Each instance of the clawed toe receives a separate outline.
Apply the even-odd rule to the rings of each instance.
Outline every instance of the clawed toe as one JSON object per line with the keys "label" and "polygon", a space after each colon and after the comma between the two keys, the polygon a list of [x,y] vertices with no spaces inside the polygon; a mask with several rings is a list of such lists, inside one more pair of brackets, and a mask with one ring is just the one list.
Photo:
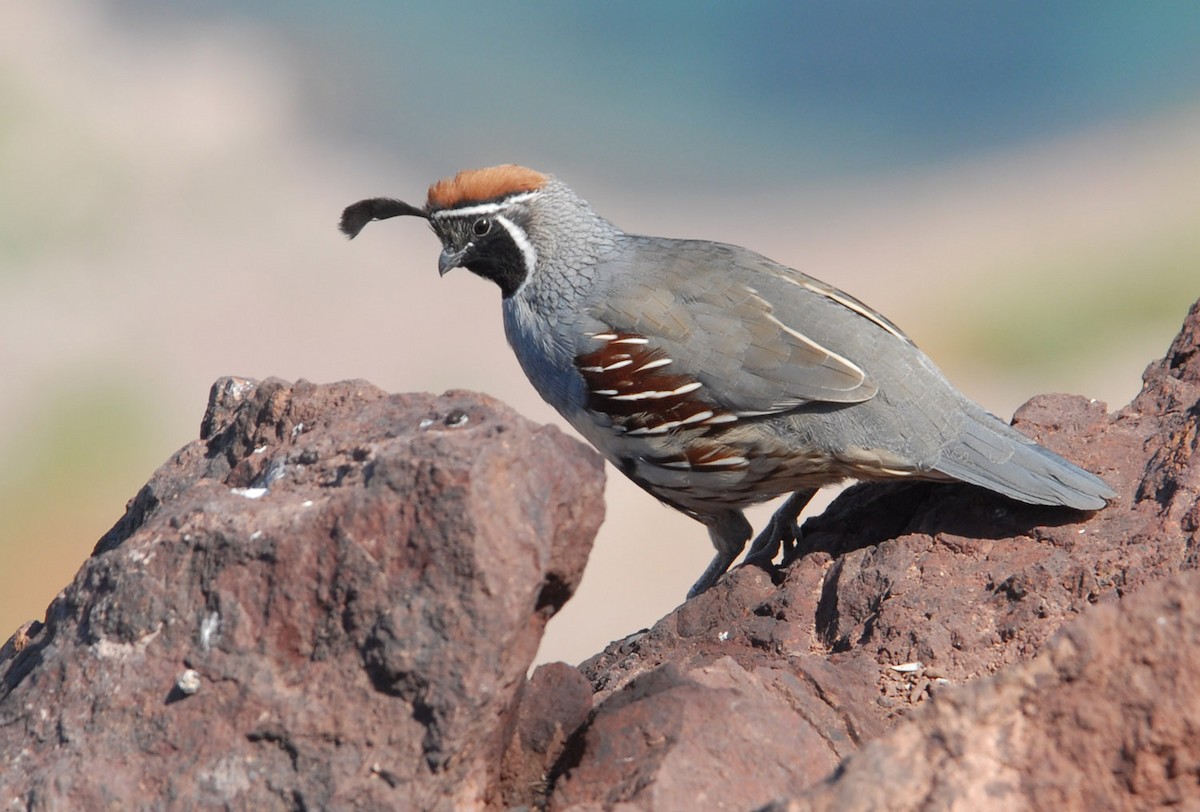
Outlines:
{"label": "clawed toe", "polygon": [[773,520],[756,540],[743,560],[743,565],[752,565],[771,570],[774,565],[774,560],[782,548],[785,560],[796,547],[799,539],[799,528],[794,522],[784,523],[780,526]]}
{"label": "clawed toe", "polygon": [[766,526],[752,544],[743,562],[770,570],[774,567],[773,561],[782,548],[785,560],[790,560],[794,553],[801,538],[801,534],[798,523],[798,516],[816,491],[799,491],[792,494],[784,504],[774,513]]}

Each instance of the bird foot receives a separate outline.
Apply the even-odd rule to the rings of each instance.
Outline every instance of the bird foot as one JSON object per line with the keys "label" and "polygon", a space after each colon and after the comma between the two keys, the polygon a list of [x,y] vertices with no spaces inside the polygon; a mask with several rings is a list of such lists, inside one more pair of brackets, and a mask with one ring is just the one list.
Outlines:
{"label": "bird foot", "polygon": [[785,561],[792,555],[802,535],[796,520],[780,520],[780,516],[774,516],[763,531],[755,539],[742,562],[743,565],[753,565],[769,570],[774,567],[774,560],[782,548]]}
{"label": "bird foot", "polygon": [[799,515],[815,493],[815,489],[794,492],[773,515],[763,531],[756,537],[744,559],[742,564],[751,564],[769,570],[773,568],[773,562],[782,547],[785,562],[791,559],[802,536],[798,522]]}
{"label": "bird foot", "polygon": [[693,598],[709,589],[721,578],[728,569],[735,556],[728,556],[719,552],[701,576],[688,591],[687,599]]}

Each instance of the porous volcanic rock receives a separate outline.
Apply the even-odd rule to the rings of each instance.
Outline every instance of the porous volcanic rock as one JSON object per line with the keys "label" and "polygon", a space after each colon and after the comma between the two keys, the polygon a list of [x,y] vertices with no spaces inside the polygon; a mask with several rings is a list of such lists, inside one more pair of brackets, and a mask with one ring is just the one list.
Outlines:
{"label": "porous volcanic rock", "polygon": [[200,436],[161,467],[48,611],[45,624],[35,624],[0,649],[0,799],[5,809],[472,809],[500,803],[500,765],[517,720],[516,706],[546,621],[574,591],[602,516],[603,471],[597,455],[553,428],[536,426],[489,397],[463,392],[390,396],[364,382],[317,385],[228,378],[215,384]]}
{"label": "porous volcanic rock", "polygon": [[0,786],[22,807],[133,805],[280,808],[535,808],[585,810],[1139,809],[1153,806],[1200,807],[1200,552],[1200,302],[1163,359],[1148,366],[1140,395],[1117,413],[1082,398],[1055,394],[1032,399],[1014,417],[1022,431],[1110,481],[1119,497],[1095,514],[1023,505],[969,486],[925,483],[856,485],[804,526],[804,539],[776,571],[739,567],[709,591],[576,667],[552,663],[523,678],[545,618],[571,594],[599,516],[597,462],[555,431],[532,428],[496,404],[467,395],[388,397],[364,384],[325,387],[228,381],[215,391],[203,437],[160,470],[39,625],[0,648]]}
{"label": "porous volcanic rock", "polygon": [[[775,574],[744,566],[646,631],[615,643],[580,666],[596,692],[594,714],[555,769],[550,808],[684,809],[751,809],[789,799],[793,808],[845,809],[1134,808],[1162,800],[1200,806],[1200,716],[1193,697],[1200,695],[1195,612],[1195,570],[1200,507],[1200,310],[1197,302],[1164,359],[1147,367],[1142,391],[1130,405],[1109,416],[1103,404],[1065,395],[1036,397],[1017,412],[1014,422],[1023,432],[1105,478],[1120,494],[1108,508],[1093,514],[1024,505],[970,486],[926,483],[857,485],[804,525],[804,541]],[[1145,599],[1124,606],[1125,598],[1144,589]],[[1067,758],[1078,760],[1072,771],[1056,773]],[[866,754],[852,755],[871,740],[879,740]],[[931,757],[938,769],[914,763]],[[888,789],[902,772],[902,788]]]}
{"label": "porous volcanic rock", "polygon": [[1054,634],[1036,658],[942,693],[926,708],[847,759],[834,777],[797,800],[773,808],[835,812],[895,809],[1026,809],[1073,810],[1195,808],[1200,801],[1200,602],[1200,573],[1191,570],[1146,585],[1121,602],[1095,607]]}

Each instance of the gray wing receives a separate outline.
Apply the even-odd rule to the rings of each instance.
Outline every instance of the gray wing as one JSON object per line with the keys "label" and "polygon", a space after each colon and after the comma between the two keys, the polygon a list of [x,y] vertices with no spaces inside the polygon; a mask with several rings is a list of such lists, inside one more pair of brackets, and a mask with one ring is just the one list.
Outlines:
{"label": "gray wing", "polygon": [[[862,404],[854,409],[815,409],[787,423],[791,443],[825,449],[853,460],[875,452],[899,473],[953,478],[988,488],[1025,502],[1096,510],[1115,494],[1105,482],[1033,442],[956,391],[933,364],[897,327],[848,294],[746,250],[713,243],[643,239],[607,264],[611,295],[588,310],[588,328],[607,340],[581,368],[594,395],[611,396],[633,421],[642,398],[651,397],[666,414],[632,425],[632,432],[653,433],[667,426],[727,422],[737,416],[782,414],[809,403]],[[695,385],[702,388],[695,403],[688,399]],[[628,272],[629,262],[640,263],[637,273]],[[664,273],[672,275],[670,285],[660,283]]]}
{"label": "gray wing", "polygon": [[[686,241],[635,240],[631,249],[606,264],[614,282],[611,296],[589,309],[596,330],[614,330],[645,336],[652,346],[672,359],[672,370],[698,378],[710,396],[741,415],[764,415],[784,412],[812,402],[857,403],[874,398],[878,386],[854,358],[880,340],[908,342],[902,333],[849,296],[747,250],[715,243]],[[638,273],[623,272],[622,264],[638,262]],[[670,275],[671,285],[662,284],[663,275]]]}

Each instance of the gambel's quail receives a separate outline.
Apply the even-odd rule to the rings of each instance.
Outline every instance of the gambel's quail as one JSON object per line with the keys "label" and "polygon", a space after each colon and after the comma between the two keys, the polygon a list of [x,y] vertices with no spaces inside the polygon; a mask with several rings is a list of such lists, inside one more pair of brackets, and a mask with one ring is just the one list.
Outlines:
{"label": "gambel's quail", "polygon": [[791,494],[753,543],[745,560],[764,565],[800,538],[796,518],[818,488],[844,480],[916,479],[967,482],[1027,503],[1097,511],[1116,494],[1105,482],[1035,443],[961,394],[899,328],[851,295],[744,248],[712,242],[624,234],[557,178],[516,165],[462,171],[431,186],[423,209],[387,197],[360,201],[344,210],[340,229],[352,238],[370,221],[408,214],[426,219],[442,242],[439,273],[461,266],[499,285],[506,336],[536,390],[612,463],[651,495],[705,524],[717,553],[688,596],[705,591],[726,571],[752,535],[743,508],[785,494]]}

